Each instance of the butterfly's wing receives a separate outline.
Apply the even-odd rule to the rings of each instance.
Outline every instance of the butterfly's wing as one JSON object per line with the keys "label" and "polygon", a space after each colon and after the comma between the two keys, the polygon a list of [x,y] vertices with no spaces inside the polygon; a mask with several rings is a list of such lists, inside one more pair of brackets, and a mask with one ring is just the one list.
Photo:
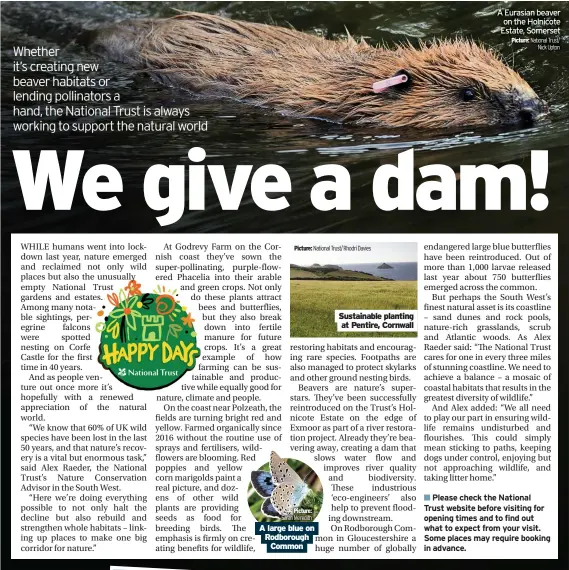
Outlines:
{"label": "butterfly's wing", "polygon": [[281,516],[279,512],[275,509],[271,501],[271,498],[267,498],[263,503],[261,510],[263,514],[269,517],[276,518],[281,518]]}
{"label": "butterfly's wing", "polygon": [[294,506],[293,498],[294,488],[291,484],[284,483],[279,485],[278,485],[271,496],[271,501],[273,506],[279,513],[282,518],[292,514]]}
{"label": "butterfly's wing", "polygon": [[303,482],[299,475],[289,466],[287,462],[279,457],[277,453],[273,451],[270,457],[270,464],[271,474],[276,485],[287,482],[296,486],[297,485],[303,484]]}
{"label": "butterfly's wing", "polygon": [[270,499],[275,510],[279,513],[281,518],[287,517],[293,514],[293,509],[300,504],[308,492],[309,488],[295,471],[288,465],[287,461],[279,457],[277,453],[273,451],[270,458],[270,468],[273,481],[276,486],[271,495]]}
{"label": "butterfly's wing", "polygon": [[278,511],[282,518],[292,515],[295,507],[299,505],[308,491],[308,487],[302,482],[297,486],[290,483],[283,483],[277,486],[271,496],[271,501],[275,509]]}
{"label": "butterfly's wing", "polygon": [[263,498],[269,498],[275,488],[275,484],[272,476],[270,472],[266,471],[251,471],[251,483],[256,492]]}

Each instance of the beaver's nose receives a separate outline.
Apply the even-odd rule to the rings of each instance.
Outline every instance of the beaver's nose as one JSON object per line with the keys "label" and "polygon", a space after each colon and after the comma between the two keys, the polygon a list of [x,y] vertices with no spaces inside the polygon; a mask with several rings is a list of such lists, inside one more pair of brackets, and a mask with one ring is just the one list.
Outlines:
{"label": "beaver's nose", "polygon": [[525,107],[520,110],[518,114],[522,123],[527,124],[531,124],[534,122],[537,115],[534,110],[528,107]]}
{"label": "beaver's nose", "polygon": [[548,112],[548,108],[546,103],[539,99],[530,99],[522,101],[522,103],[518,115],[522,123],[527,124],[532,124],[540,117]]}

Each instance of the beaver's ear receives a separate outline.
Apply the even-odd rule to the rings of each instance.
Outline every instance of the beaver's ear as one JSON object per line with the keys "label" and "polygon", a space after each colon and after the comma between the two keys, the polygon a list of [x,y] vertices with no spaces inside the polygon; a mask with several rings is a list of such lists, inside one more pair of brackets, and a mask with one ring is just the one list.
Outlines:
{"label": "beaver's ear", "polygon": [[388,89],[392,88],[396,90],[405,90],[409,88],[411,84],[411,77],[409,73],[405,70],[400,70],[393,76],[391,78],[375,82],[372,86],[374,93],[382,93]]}

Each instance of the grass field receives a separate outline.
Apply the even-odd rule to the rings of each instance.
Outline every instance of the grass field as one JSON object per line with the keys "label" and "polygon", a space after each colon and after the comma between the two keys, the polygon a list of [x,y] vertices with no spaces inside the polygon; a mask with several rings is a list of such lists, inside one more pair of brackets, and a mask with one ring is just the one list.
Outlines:
{"label": "grass field", "polygon": [[338,332],[334,318],[334,311],[342,309],[351,310],[357,309],[366,310],[417,310],[417,281],[358,281],[290,280],[290,303],[291,337],[417,337],[417,332],[395,332],[375,333],[353,332]]}
{"label": "grass field", "polygon": [[290,268],[290,278],[294,279],[339,280],[356,280],[379,281],[385,281],[385,278],[373,276],[365,273],[355,271],[340,269],[318,268],[305,268],[296,266]]}

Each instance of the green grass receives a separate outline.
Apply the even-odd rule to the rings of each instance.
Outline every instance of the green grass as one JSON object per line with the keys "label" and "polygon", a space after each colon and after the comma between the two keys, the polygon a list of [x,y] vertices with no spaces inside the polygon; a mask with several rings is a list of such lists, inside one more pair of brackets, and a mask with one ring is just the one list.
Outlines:
{"label": "green grass", "polygon": [[291,337],[417,337],[417,332],[404,332],[366,333],[357,331],[353,332],[338,332],[333,311],[342,309],[349,310],[417,310],[417,281],[358,281],[290,280],[290,303]]}
{"label": "green grass", "polygon": [[298,279],[299,278],[308,278],[315,279],[319,277],[314,273],[304,269],[291,268],[290,271],[290,277]]}
{"label": "green grass", "polygon": [[290,278],[294,280],[297,279],[336,280],[355,280],[378,281],[390,280],[382,277],[374,276],[363,272],[325,267],[311,267],[291,266],[290,271]]}

